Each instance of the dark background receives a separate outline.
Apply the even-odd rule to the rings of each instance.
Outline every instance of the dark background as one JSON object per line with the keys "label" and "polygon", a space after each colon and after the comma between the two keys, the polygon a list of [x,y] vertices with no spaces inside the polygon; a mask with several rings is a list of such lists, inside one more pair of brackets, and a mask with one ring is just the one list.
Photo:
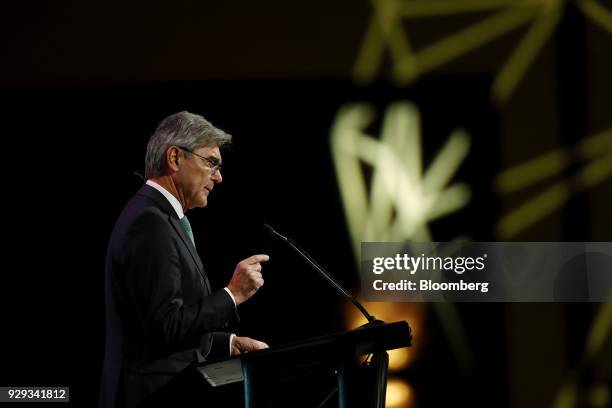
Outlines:
{"label": "dark background", "polygon": [[[434,241],[446,241],[465,234],[475,241],[499,240],[494,227],[500,217],[547,183],[510,197],[501,195],[493,188],[496,173],[552,149],[574,146],[587,135],[609,128],[612,109],[609,49],[612,37],[583,20],[572,2],[567,8],[565,19],[510,101],[500,107],[488,97],[495,73],[489,62],[514,40],[509,37],[404,86],[398,86],[383,67],[379,78],[365,85],[354,82],[351,70],[373,12],[369,3],[339,2],[290,6],[279,1],[262,4],[226,4],[139,2],[118,5],[72,2],[24,4],[4,13],[2,80],[4,163],[5,264],[1,288],[3,333],[0,385],[70,385],[72,406],[92,406],[96,403],[104,343],[103,267],[107,240],[122,206],[141,184],[132,171],[142,171],[146,142],[161,119],[181,109],[200,114],[235,137],[232,149],[224,153],[224,182],[211,194],[209,207],[189,214],[198,247],[214,287],[225,287],[237,262],[258,251],[272,255],[265,269],[266,286],[241,309],[241,333],[275,345],[346,329],[352,324],[345,303],[294,255],[265,236],[260,225],[265,221],[295,239],[357,295],[357,272],[329,146],[330,128],[341,105],[366,101],[377,109],[377,119],[367,133],[379,135],[383,113],[392,102],[411,100],[421,112],[423,163],[427,166],[455,128],[465,128],[471,136],[471,151],[453,180],[467,182],[473,194],[469,206],[429,224]],[[554,406],[568,382],[578,390],[577,406],[598,406],[609,401],[611,363],[609,322],[604,321],[604,345],[594,359],[585,359],[585,344],[604,304],[458,304],[445,312],[433,305],[412,306],[386,303],[376,307],[415,324],[415,347],[409,364],[391,375],[412,387],[408,406],[469,405],[519,406]],[[594,240],[611,241],[609,209],[612,185],[608,178],[545,217],[513,239],[572,241]],[[476,17],[445,17],[444,24],[427,19],[409,27],[422,43],[473,21]],[[448,315],[456,316],[455,331],[448,332]]]}

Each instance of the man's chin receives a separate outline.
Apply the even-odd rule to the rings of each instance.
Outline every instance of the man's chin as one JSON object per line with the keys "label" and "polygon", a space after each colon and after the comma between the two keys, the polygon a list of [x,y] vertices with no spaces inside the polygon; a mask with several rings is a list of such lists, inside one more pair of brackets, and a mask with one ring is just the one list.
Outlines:
{"label": "man's chin", "polygon": [[207,195],[204,191],[200,196],[199,198],[198,207],[203,208],[207,206]]}
{"label": "man's chin", "polygon": [[208,202],[206,197],[198,197],[198,199],[193,201],[193,203],[189,208],[189,209],[198,208],[202,208],[206,207]]}

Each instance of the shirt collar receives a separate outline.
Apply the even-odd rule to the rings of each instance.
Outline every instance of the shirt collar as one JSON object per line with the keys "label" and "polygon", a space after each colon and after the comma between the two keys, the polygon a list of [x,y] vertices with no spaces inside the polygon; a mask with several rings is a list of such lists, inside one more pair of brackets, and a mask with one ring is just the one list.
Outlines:
{"label": "shirt collar", "polygon": [[179,219],[181,219],[185,216],[181,205],[177,198],[173,195],[167,190],[163,187],[157,183],[151,180],[146,180],[146,184],[156,189],[167,199],[174,209]]}

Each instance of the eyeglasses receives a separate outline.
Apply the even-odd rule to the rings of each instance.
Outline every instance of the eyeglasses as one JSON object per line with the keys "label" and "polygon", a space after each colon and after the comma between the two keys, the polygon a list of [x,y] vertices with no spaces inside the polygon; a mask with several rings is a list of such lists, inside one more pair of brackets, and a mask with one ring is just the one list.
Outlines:
{"label": "eyeglasses", "polygon": [[217,171],[221,172],[222,166],[220,160],[213,156],[209,157],[205,157],[195,153],[192,151],[186,148],[180,146],[176,146],[176,147],[197,157],[205,161],[207,166],[211,169],[213,174]]}

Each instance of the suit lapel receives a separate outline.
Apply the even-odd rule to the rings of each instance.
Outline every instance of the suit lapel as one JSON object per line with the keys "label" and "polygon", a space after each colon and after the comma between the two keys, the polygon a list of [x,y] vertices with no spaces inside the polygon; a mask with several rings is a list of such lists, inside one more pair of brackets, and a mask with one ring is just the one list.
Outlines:
{"label": "suit lapel", "polygon": [[150,198],[158,205],[160,209],[168,215],[169,221],[187,249],[193,260],[203,281],[203,286],[207,289],[208,293],[212,292],[207,276],[204,271],[203,264],[191,240],[187,235],[180,223],[177,217],[176,212],[172,206],[164,196],[159,191],[152,187],[145,184],[140,189],[137,194],[145,196]]}

